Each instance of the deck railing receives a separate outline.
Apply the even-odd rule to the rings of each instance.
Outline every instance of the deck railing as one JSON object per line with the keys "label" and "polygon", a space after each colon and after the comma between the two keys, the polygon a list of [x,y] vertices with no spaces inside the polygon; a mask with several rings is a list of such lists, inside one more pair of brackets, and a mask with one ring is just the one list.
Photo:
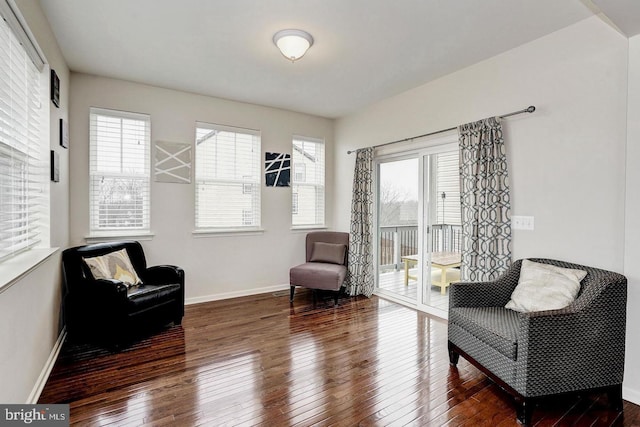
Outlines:
{"label": "deck railing", "polygon": [[[388,226],[380,227],[379,245],[379,267],[386,269],[393,269],[397,270],[401,268],[401,257],[418,253],[418,225],[404,225],[402,226]],[[460,252],[462,239],[462,229],[460,225],[446,224],[436,224],[431,226],[432,244],[432,250],[440,252]]]}

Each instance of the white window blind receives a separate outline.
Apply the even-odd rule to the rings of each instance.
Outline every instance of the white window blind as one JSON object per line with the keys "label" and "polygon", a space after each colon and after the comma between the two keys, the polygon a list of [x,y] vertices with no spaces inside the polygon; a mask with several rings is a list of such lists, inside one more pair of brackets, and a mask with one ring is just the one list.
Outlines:
{"label": "white window blind", "polygon": [[292,161],[294,169],[292,195],[292,226],[325,226],[325,148],[323,140],[294,136],[293,140]]}
{"label": "white window blind", "polygon": [[150,115],[94,108],[90,108],[90,201],[91,235],[128,233],[146,233],[150,231]]}
{"label": "white window blind", "polygon": [[[43,117],[41,110],[42,89],[41,80],[42,76],[14,33],[4,20],[0,18],[0,260],[5,259],[19,252],[34,246],[43,241],[48,245],[48,236],[43,236],[48,220],[48,140],[42,137]],[[4,6],[0,11],[6,13]]]}
{"label": "white window blind", "polygon": [[0,16],[4,19],[3,28],[5,25],[12,30],[15,38],[22,47],[23,51],[27,54],[39,72],[44,70],[45,60],[35,40],[32,36],[24,19],[12,3],[6,0],[0,0]]}
{"label": "white window blind", "polygon": [[261,173],[260,162],[261,144],[259,131],[197,122],[196,127],[195,156],[196,160],[195,177],[196,182],[195,209],[195,218],[196,230],[247,230],[259,228],[261,219],[260,213]]}

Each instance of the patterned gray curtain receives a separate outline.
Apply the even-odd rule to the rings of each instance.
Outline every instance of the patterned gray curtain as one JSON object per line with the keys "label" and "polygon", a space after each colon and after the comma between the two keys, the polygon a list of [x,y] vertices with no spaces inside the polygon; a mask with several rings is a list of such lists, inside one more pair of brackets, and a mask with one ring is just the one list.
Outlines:
{"label": "patterned gray curtain", "polygon": [[496,279],[511,263],[511,241],[510,200],[506,153],[500,121],[499,117],[494,117],[459,126],[461,211],[462,215],[463,240],[461,274],[461,281],[487,281]]}
{"label": "patterned gray curtain", "polygon": [[373,259],[373,162],[373,148],[366,148],[357,150],[354,176],[351,215],[351,227],[350,234],[347,285],[347,291],[351,296],[360,295],[371,296],[374,290]]}

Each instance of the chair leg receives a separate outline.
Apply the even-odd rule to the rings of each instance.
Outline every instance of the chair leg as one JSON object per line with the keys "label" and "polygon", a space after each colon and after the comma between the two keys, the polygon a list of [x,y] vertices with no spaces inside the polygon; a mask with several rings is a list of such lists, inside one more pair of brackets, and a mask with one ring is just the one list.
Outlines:
{"label": "chair leg", "polygon": [[517,409],[517,421],[524,426],[528,426],[531,425],[531,421],[534,404],[534,400],[529,398],[525,398],[519,405]]}
{"label": "chair leg", "polygon": [[610,387],[607,391],[609,406],[615,411],[622,411],[623,409],[622,388],[622,384],[618,384]]}
{"label": "chair leg", "polygon": [[339,289],[338,291],[335,291],[334,296],[334,306],[336,306],[338,305],[338,301],[340,293]]}
{"label": "chair leg", "polygon": [[295,291],[295,286],[290,286],[290,302],[293,302]]}
{"label": "chair leg", "polygon": [[459,360],[459,353],[458,353],[452,348],[451,343],[449,343],[448,348],[449,355],[450,365],[455,366],[456,366]]}

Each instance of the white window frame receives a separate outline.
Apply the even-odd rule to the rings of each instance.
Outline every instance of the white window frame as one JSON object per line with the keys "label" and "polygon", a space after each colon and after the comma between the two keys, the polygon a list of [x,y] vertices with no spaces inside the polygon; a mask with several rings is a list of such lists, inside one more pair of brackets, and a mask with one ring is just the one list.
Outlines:
{"label": "white window frame", "polygon": [[[261,132],[256,130],[196,121],[195,156],[195,224],[193,233],[197,236],[262,232],[261,223]],[[248,166],[250,174],[245,171],[235,171],[231,174],[236,176],[226,176],[230,171],[223,171],[223,176],[217,176],[217,172],[210,173],[218,170],[218,149],[223,150],[233,148],[234,157],[238,155],[237,148],[237,141],[230,145],[231,139],[218,140],[218,133],[224,133],[226,138],[251,138],[252,155],[243,160],[243,165]],[[242,206],[237,206],[228,212],[229,216],[222,220],[216,213],[222,211],[228,207],[230,201],[229,197],[205,199],[200,192],[209,191],[214,192],[226,187],[233,192],[237,190],[238,200]],[[206,153],[204,144],[208,141],[199,136],[203,131],[209,131],[208,138],[217,138],[207,142],[216,148]]]}
{"label": "white window frame", "polygon": [[298,193],[294,191],[293,193],[292,191],[292,215],[298,214],[299,210],[298,202],[299,198],[298,197]]}
{"label": "white window frame", "polygon": [[[326,171],[326,148],[324,139],[295,135],[292,139],[292,162],[294,169],[292,184],[292,228],[325,228],[325,209],[326,191],[325,187]],[[310,144],[314,146],[313,152],[317,154],[311,155],[301,151],[300,144]],[[313,189],[314,200],[302,197],[305,189]],[[306,161],[313,163],[320,162],[321,167],[316,170],[307,166]],[[304,212],[313,212],[313,214],[302,216]],[[294,197],[298,199],[294,210]]]}
{"label": "white window frame", "polygon": [[[0,290],[31,267],[53,252],[49,247],[50,243],[49,229],[50,225],[49,172],[49,120],[48,107],[49,69],[35,40],[19,11],[10,2],[0,0],[0,29],[4,52],[8,54],[0,60],[3,80],[0,84],[0,169],[0,258],[2,265],[0,277]],[[16,257],[23,252],[30,253]]]}
{"label": "white window frame", "polygon": [[[150,115],[102,108],[90,107],[90,170],[89,174],[90,234],[88,240],[93,238],[121,236],[126,237],[140,237],[151,236],[150,225],[151,221],[150,214],[151,208],[150,191],[151,181],[150,160],[151,120]],[[120,157],[121,164],[127,161],[141,161],[144,165],[142,173],[129,170],[112,171],[98,170],[98,146],[97,123],[98,117],[106,117],[120,120],[121,127],[124,120],[132,120],[142,122],[144,129],[144,133],[140,141],[143,145],[142,154],[137,153],[128,157],[124,148],[124,136],[121,131],[119,143],[121,148]],[[133,225],[102,225],[100,218],[100,196],[98,184],[106,179],[115,180],[131,180],[137,182],[140,187],[139,193],[142,199],[141,204],[141,211],[142,217]]]}

